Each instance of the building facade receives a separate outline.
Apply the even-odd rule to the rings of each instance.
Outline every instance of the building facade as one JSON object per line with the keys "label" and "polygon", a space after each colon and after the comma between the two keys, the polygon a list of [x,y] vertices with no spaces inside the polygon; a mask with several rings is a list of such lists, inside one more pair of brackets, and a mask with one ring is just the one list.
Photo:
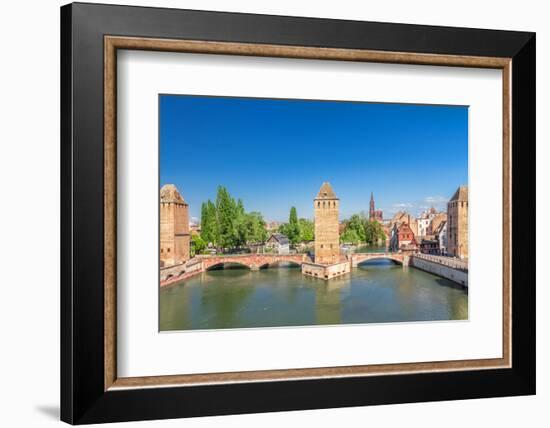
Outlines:
{"label": "building facade", "polygon": [[415,249],[418,245],[414,233],[410,227],[408,223],[402,223],[398,229],[398,237],[399,249],[403,250],[404,249]]}
{"label": "building facade", "polygon": [[160,256],[161,266],[168,266],[187,261],[190,257],[190,238],[189,221],[188,204],[187,204],[174,184],[167,184],[162,187],[160,193]]}
{"label": "building facade", "polygon": [[321,187],[317,196],[314,200],[314,204],[315,254],[315,263],[324,264],[329,264],[339,262],[339,200],[328,182],[324,182]]}
{"label": "building facade", "polygon": [[427,235],[428,231],[431,221],[427,214],[423,214],[417,221],[418,227],[418,235],[419,237],[423,237]]}
{"label": "building facade", "polygon": [[419,247],[420,253],[434,255],[439,255],[440,253],[439,244],[439,240],[435,239],[422,239]]}
{"label": "building facade", "polygon": [[409,214],[405,211],[398,211],[392,218],[389,223],[390,229],[395,223],[399,227],[402,223],[407,223],[415,236],[418,235],[418,223],[417,219]]}
{"label": "building facade", "polygon": [[464,259],[468,258],[468,186],[460,186],[447,204],[447,252],[449,255]]}
{"label": "building facade", "polygon": [[375,220],[381,222],[383,221],[383,214],[382,210],[376,210],[375,207],[375,202],[372,191],[371,194],[369,206],[369,220]]}
{"label": "building facade", "polygon": [[439,224],[439,225],[435,232],[435,237],[439,240],[439,244],[440,254],[442,255],[446,255],[447,253],[447,223],[448,222],[444,221]]}
{"label": "building facade", "polygon": [[271,249],[276,253],[280,255],[288,255],[290,252],[290,243],[288,237],[280,233],[273,233],[266,242],[265,247]]}

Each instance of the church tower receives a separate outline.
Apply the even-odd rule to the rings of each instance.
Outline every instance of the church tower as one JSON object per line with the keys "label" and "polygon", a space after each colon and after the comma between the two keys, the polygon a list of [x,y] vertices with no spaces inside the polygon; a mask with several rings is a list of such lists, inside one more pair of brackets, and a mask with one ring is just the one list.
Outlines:
{"label": "church tower", "polygon": [[315,263],[324,264],[329,264],[339,262],[339,200],[328,182],[324,182],[321,187],[317,196],[314,200],[315,225]]}
{"label": "church tower", "polygon": [[373,195],[373,192],[371,192],[371,194],[369,206],[369,219],[372,220],[375,218],[375,203]]}

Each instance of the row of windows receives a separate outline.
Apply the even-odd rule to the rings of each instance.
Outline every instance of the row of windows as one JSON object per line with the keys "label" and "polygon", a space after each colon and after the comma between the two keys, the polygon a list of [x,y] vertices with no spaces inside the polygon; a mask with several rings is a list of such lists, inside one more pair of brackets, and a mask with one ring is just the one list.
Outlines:
{"label": "row of windows", "polygon": [[[170,253],[170,248],[167,248],[167,251],[165,252]],[[160,251],[162,254],[164,251],[164,250],[162,247]]]}
{"label": "row of windows", "polygon": [[460,207],[464,207],[464,205],[465,203],[467,207],[467,202],[461,201],[459,202],[451,202],[448,204],[450,208],[451,207],[457,207],[458,205],[458,203],[460,203]]}
{"label": "row of windows", "polygon": [[[322,206],[324,207],[322,208],[329,207],[330,209],[330,201],[323,201]],[[336,208],[336,203],[334,200],[332,203],[332,207]],[[321,203],[322,202],[318,201],[317,206],[319,208],[321,207]]]}
{"label": "row of windows", "polygon": [[[324,248],[324,244],[321,244],[320,248]],[[330,244],[330,248],[332,249],[333,248],[333,244]]]}

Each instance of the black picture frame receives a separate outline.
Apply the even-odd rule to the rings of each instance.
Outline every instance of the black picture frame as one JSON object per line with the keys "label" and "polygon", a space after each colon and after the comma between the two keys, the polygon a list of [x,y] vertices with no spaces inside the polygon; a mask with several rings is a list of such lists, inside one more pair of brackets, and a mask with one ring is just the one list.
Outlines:
{"label": "black picture frame", "polygon": [[[61,7],[61,420],[77,424],[338,407],[535,394],[535,234],[522,232],[522,226],[535,224],[535,33],[275,16],[76,3]],[[500,369],[334,378],[104,391],[104,221],[104,160],[103,141],[104,35],[358,49],[436,54],[505,57],[512,58],[512,207],[521,207],[512,211],[512,368]]]}

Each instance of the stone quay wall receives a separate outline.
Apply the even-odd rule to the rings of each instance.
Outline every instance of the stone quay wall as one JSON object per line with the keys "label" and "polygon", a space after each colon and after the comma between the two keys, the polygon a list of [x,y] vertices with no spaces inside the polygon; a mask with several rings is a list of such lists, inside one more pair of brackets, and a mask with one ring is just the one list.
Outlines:
{"label": "stone quay wall", "polygon": [[440,261],[435,258],[433,259],[423,256],[414,255],[410,257],[410,265],[421,270],[434,274],[452,281],[467,288],[468,286],[468,271],[454,267],[450,264],[444,264]]}
{"label": "stone quay wall", "polygon": [[327,265],[323,264],[311,263],[302,263],[302,274],[309,276],[327,280],[339,276],[349,273],[351,270],[351,263],[348,261],[341,262]]}

